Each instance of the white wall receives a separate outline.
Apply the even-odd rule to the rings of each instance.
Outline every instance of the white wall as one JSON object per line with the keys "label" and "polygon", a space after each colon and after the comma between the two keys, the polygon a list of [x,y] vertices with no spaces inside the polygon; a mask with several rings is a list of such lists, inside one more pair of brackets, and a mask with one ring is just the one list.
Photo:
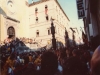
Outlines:
{"label": "white wall", "polygon": [[30,21],[30,25],[37,23],[36,22],[35,18],[36,20],[35,12],[35,8],[38,8],[38,12],[37,16],[39,20],[39,23],[46,22],[45,15],[46,17],[45,12],[45,5],[48,5],[48,11],[49,21],[52,15],[53,18],[54,16],[54,8],[53,10],[54,4],[51,2],[53,1],[49,1],[45,2],[31,6],[30,8],[29,6],[29,11]]}
{"label": "white wall", "polygon": [[[54,20],[54,24],[56,33],[55,37],[59,40],[62,40],[64,43],[65,37],[64,39],[65,33],[65,26],[67,30],[68,28],[69,30],[69,21],[66,17],[62,11],[59,7],[57,3],[53,0],[49,0],[51,1],[47,1],[39,4],[34,5],[29,7],[29,17],[30,21],[29,19],[30,31],[30,36],[31,38],[35,38],[39,40],[41,39],[45,39],[46,41],[52,39],[52,35],[48,35],[48,28],[52,27],[51,26],[51,20],[50,22],[51,17],[56,20]],[[45,5],[49,6],[48,7],[48,11],[49,21],[46,21],[45,14]],[[38,12],[37,16],[39,20],[37,24],[36,21],[35,10],[36,6],[38,8]],[[39,37],[36,37],[36,31],[39,30]],[[58,19],[57,17],[58,15]]]}

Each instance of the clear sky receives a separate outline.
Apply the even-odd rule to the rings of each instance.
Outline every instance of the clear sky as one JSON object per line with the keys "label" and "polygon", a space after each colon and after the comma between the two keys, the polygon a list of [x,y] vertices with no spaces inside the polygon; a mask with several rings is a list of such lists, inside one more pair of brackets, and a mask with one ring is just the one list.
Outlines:
{"label": "clear sky", "polygon": [[[83,23],[82,19],[78,19],[77,13],[76,0],[58,0],[58,1],[63,9],[70,20],[72,24],[71,26],[74,27],[79,27],[77,28],[83,27]],[[28,0],[30,1],[29,2],[30,4],[32,0]],[[34,1],[40,1],[38,0],[33,0]]]}

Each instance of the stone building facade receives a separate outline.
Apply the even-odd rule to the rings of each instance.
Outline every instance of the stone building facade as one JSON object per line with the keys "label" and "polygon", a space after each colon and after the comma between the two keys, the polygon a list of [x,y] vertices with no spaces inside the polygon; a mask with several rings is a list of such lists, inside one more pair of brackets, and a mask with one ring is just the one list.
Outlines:
{"label": "stone building facade", "polygon": [[[29,35],[28,30],[29,29],[27,25],[28,25],[28,23],[27,18],[28,20],[27,16],[28,18],[27,14],[28,16],[28,11],[26,11],[27,9],[27,7],[25,3],[25,0],[20,0],[22,1],[18,0],[0,0],[0,42],[4,41],[4,38],[5,40],[8,36],[9,38],[9,35],[12,35],[16,37],[28,37],[29,36],[28,33]],[[11,31],[12,31],[12,33],[8,33]],[[27,30],[27,32],[24,31]]]}
{"label": "stone building facade", "polygon": [[84,21],[84,25],[85,29],[88,39],[88,41],[92,47],[93,51],[94,50],[96,49],[99,44],[100,46],[100,1],[98,0],[93,1],[95,0],[83,0],[84,4],[85,16],[83,19]]}
{"label": "stone building facade", "polygon": [[5,41],[3,40],[7,38],[8,37],[12,37],[12,36],[20,38],[20,37],[24,37],[33,39],[34,42],[38,42],[41,46],[42,47],[46,45],[51,43],[52,38],[51,29],[51,18],[55,21],[53,21],[55,28],[55,37],[57,42],[61,42],[64,46],[65,44],[65,28],[68,31],[70,31],[70,21],[69,19],[61,7],[57,0],[41,0],[37,2],[32,1],[34,2],[30,4],[29,4],[27,0],[0,0],[0,42]]}
{"label": "stone building facade", "polygon": [[29,9],[28,8],[29,12],[29,21],[30,33],[30,37],[36,41],[36,42],[40,42],[43,46],[49,43],[51,43],[52,38],[51,29],[51,18],[55,20],[53,21],[55,28],[55,33],[56,31],[55,36],[56,40],[64,44],[62,45],[65,45],[65,27],[68,31],[69,29],[69,24],[70,20],[69,19],[61,7],[57,0],[41,0],[37,2],[32,1],[34,2],[32,3],[27,5]]}

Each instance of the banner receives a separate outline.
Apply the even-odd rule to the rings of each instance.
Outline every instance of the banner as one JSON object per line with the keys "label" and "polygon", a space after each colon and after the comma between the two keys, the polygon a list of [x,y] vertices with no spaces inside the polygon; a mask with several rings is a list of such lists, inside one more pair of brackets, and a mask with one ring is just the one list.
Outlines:
{"label": "banner", "polygon": [[36,10],[35,12],[35,16],[37,16],[38,12]]}
{"label": "banner", "polygon": [[81,19],[85,17],[84,5],[83,0],[76,0],[77,7],[78,17],[80,19]]}
{"label": "banner", "polygon": [[45,9],[45,13],[47,16],[47,13],[48,9],[46,7]]}

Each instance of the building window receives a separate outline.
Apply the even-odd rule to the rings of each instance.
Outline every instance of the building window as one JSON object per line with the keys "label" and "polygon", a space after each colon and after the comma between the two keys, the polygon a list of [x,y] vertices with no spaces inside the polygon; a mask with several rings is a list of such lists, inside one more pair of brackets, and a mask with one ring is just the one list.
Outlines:
{"label": "building window", "polygon": [[38,17],[36,17],[36,22],[38,22]]}
{"label": "building window", "polygon": [[61,17],[60,19],[60,25],[61,23]]}
{"label": "building window", "polygon": [[63,26],[63,22],[62,20],[62,24]]}
{"label": "building window", "polygon": [[38,8],[35,8],[35,16],[37,16],[38,12]]}
{"label": "building window", "polygon": [[48,29],[48,35],[50,35],[50,29]]}
{"label": "building window", "polygon": [[51,33],[51,28],[47,28],[48,34],[49,36]]}
{"label": "building window", "polygon": [[38,11],[38,8],[36,6],[35,11]]}
{"label": "building window", "polygon": [[58,35],[59,33],[59,27],[58,29]]}
{"label": "building window", "polygon": [[57,22],[58,20],[58,14],[57,16]]}
{"label": "building window", "polygon": [[37,30],[36,33],[36,37],[39,37],[39,30]]}
{"label": "building window", "polygon": [[56,7],[56,12],[57,10],[57,5]]}
{"label": "building window", "polygon": [[15,35],[15,31],[13,27],[12,26],[8,28],[7,33],[9,36],[10,38],[10,36],[14,36]]}
{"label": "building window", "polygon": [[45,9],[49,8],[47,7],[49,6],[45,5]]}
{"label": "building window", "polygon": [[30,19],[29,17],[29,21],[30,23]]}
{"label": "building window", "polygon": [[48,12],[48,7],[49,6],[45,5],[45,12],[46,16]]}
{"label": "building window", "polygon": [[46,19],[48,22],[49,19],[48,15],[46,15]]}
{"label": "building window", "polygon": [[55,27],[55,33],[57,33],[56,26]]}

